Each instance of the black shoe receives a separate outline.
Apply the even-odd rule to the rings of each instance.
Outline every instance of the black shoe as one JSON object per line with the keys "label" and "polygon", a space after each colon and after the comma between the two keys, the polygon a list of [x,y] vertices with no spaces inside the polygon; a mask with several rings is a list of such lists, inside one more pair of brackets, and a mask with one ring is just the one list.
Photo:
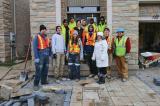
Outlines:
{"label": "black shoe", "polygon": [[50,83],[46,82],[48,81],[41,83],[41,85],[46,85]]}

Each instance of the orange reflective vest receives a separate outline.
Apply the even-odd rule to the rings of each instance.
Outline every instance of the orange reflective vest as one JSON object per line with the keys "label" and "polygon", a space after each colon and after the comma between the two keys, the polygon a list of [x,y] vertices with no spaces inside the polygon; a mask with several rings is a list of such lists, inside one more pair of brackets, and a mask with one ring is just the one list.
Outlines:
{"label": "orange reflective vest", "polygon": [[79,55],[80,51],[80,46],[77,42],[77,44],[73,43],[73,45],[71,39],[69,42],[69,53],[78,53]]}
{"label": "orange reflective vest", "polygon": [[108,45],[111,47],[112,45],[112,37],[110,35],[106,40]]}
{"label": "orange reflective vest", "polygon": [[96,37],[96,33],[93,33],[91,37],[88,32],[87,34],[86,32],[86,38],[87,40],[86,45],[94,46],[95,44]]}
{"label": "orange reflective vest", "polygon": [[46,39],[42,38],[41,35],[39,35],[37,36],[38,40],[38,49],[44,49],[49,47],[49,38],[47,36]]}

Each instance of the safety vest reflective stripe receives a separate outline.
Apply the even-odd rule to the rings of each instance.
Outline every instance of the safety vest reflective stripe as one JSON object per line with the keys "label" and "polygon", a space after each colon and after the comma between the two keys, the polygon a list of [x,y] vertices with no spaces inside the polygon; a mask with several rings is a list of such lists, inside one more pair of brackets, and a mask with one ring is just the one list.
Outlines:
{"label": "safety vest reflective stripe", "polygon": [[86,34],[86,38],[87,40],[86,45],[90,45],[94,46],[95,45],[96,33],[93,33],[91,37],[89,34],[89,33]]}
{"label": "safety vest reflective stripe", "polygon": [[49,47],[49,38],[48,37],[45,39],[40,36],[42,35],[38,35],[37,37],[38,39],[38,49],[44,49]]}
{"label": "safety vest reflective stripe", "polygon": [[116,47],[116,51],[115,49],[116,56],[124,56],[126,53],[126,49],[125,45],[127,38],[128,37],[123,36],[118,42],[118,38],[117,37],[115,41]]}
{"label": "safety vest reflective stripe", "polygon": [[69,44],[69,53],[80,53],[80,45],[79,47],[78,42],[77,44],[73,43],[73,45],[70,39]]}

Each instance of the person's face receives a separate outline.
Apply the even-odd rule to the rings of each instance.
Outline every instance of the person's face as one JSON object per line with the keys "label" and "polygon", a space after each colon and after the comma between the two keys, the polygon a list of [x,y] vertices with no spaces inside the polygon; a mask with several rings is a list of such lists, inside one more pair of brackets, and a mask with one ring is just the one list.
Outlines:
{"label": "person's face", "polygon": [[99,34],[97,37],[98,42],[99,41],[103,39],[102,38]]}
{"label": "person's face", "polygon": [[90,27],[89,30],[90,32],[93,31],[93,27]]}
{"label": "person's face", "polygon": [[80,21],[77,22],[77,27],[80,27],[81,25]]}
{"label": "person's face", "polygon": [[43,29],[45,30],[41,30],[42,35],[43,34],[47,34],[47,29]]}
{"label": "person's face", "polygon": [[104,18],[102,18],[100,19],[101,23],[104,23],[105,22]]}
{"label": "person's face", "polygon": [[92,18],[90,21],[90,24],[93,24],[94,22],[94,20]]}
{"label": "person's face", "polygon": [[57,29],[57,33],[61,33],[61,27],[58,27]]}
{"label": "person's face", "polygon": [[72,24],[74,21],[73,17],[70,21]]}
{"label": "person's face", "polygon": [[117,36],[120,37],[124,36],[123,35],[123,32],[117,32]]}
{"label": "person's face", "polygon": [[83,27],[84,26],[86,25],[86,21],[84,19],[82,22]]}
{"label": "person's face", "polygon": [[67,24],[69,23],[65,22],[63,23],[65,27],[69,25]]}
{"label": "person's face", "polygon": [[73,38],[76,39],[77,35],[73,35]]}
{"label": "person's face", "polygon": [[105,37],[109,36],[110,32],[110,31],[106,29],[104,32]]}

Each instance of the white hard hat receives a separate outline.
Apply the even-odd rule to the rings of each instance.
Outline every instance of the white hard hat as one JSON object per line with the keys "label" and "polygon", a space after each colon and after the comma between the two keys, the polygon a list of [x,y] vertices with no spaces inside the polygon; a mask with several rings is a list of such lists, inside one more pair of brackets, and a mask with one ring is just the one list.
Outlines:
{"label": "white hard hat", "polygon": [[97,36],[102,36],[103,38],[103,32],[97,32]]}

